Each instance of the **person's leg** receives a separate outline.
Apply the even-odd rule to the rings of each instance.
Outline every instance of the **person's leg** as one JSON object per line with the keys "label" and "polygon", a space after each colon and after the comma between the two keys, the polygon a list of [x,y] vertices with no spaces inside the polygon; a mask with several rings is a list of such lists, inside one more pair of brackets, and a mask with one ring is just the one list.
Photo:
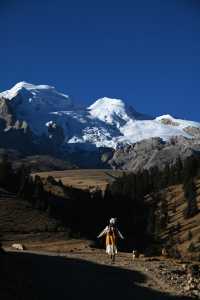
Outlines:
{"label": "person's leg", "polygon": [[113,264],[115,261],[115,254],[113,254],[112,259]]}

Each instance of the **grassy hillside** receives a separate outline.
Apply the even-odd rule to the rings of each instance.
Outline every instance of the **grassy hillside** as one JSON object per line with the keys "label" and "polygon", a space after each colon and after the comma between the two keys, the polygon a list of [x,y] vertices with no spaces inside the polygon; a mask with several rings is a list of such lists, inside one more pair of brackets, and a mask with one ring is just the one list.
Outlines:
{"label": "grassy hillside", "polygon": [[[168,213],[167,219],[166,226],[160,230],[159,236],[162,242],[167,244],[171,246],[175,245],[182,256],[188,255],[192,258],[200,259],[200,179],[195,179],[196,193],[196,200],[199,211],[193,217],[187,218],[185,216],[185,212],[187,205],[187,203],[184,192],[184,188],[182,184],[178,185],[174,185],[162,190],[159,195],[160,199],[164,200],[166,204],[167,215]],[[160,219],[161,213],[160,209],[161,205],[161,201],[157,203],[157,209],[154,214],[158,216],[156,217]]]}
{"label": "grassy hillside", "polygon": [[29,239],[32,240],[43,239],[55,234],[65,232],[65,229],[61,226],[60,222],[54,219],[49,217],[47,211],[46,213],[32,208],[30,204],[16,198],[6,197],[0,197],[0,238],[4,244],[6,243],[10,244],[11,241],[21,241]]}

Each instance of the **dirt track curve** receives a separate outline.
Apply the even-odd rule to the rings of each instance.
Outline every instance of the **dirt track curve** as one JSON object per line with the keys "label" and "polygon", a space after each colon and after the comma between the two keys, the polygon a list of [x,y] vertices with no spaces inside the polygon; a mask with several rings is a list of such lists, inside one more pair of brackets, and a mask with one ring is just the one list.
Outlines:
{"label": "dirt track curve", "polygon": [[1,264],[3,272],[3,280],[0,287],[0,298],[4,300],[32,300],[81,299],[96,300],[101,299],[162,300],[166,299],[170,300],[177,299],[185,300],[191,298],[178,296],[175,290],[161,281],[157,279],[155,275],[156,269],[153,272],[148,270],[145,263],[132,261],[130,255],[120,253],[115,264],[111,265],[104,253],[100,250],[77,253],[59,253],[38,252],[34,251],[30,252],[7,252],[1,260]]}

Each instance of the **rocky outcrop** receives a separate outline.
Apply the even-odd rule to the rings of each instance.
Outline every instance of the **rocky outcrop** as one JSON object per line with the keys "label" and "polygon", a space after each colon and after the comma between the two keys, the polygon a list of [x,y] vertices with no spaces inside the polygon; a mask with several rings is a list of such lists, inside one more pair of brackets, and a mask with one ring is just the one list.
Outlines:
{"label": "rocky outcrop", "polygon": [[110,166],[115,169],[119,169],[130,170],[136,172],[145,169],[149,170],[151,168],[156,166],[160,169],[164,169],[166,165],[174,165],[179,158],[183,161],[192,156],[198,156],[200,159],[200,139],[189,139],[179,136],[181,137],[173,137],[170,141],[166,142],[159,138],[153,138],[142,141],[116,150],[112,158],[109,162]]}
{"label": "rocky outcrop", "polygon": [[23,244],[18,243],[14,243],[13,245],[12,243],[12,247],[13,249],[22,251],[26,249],[25,248]]}
{"label": "rocky outcrop", "polygon": [[200,128],[189,126],[190,127],[186,127],[184,130],[185,132],[191,135],[195,138],[200,138]]}
{"label": "rocky outcrop", "polygon": [[179,123],[167,118],[162,118],[160,121],[161,123],[165,125],[177,126],[181,125]]}
{"label": "rocky outcrop", "polygon": [[2,98],[0,98],[0,118],[2,125],[1,127],[9,127],[13,125],[14,119],[14,115],[11,108],[9,104],[9,100]]}

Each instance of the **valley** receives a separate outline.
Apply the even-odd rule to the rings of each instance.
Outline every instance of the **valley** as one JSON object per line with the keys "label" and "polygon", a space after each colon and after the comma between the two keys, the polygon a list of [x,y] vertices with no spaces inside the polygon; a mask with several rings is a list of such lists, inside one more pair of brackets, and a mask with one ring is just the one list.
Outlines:
{"label": "valley", "polygon": [[[128,300],[133,294],[140,299],[188,299],[199,295],[199,281],[194,289],[188,282],[188,273],[191,266],[196,265],[199,269],[200,248],[200,123],[184,120],[167,115],[155,118],[139,112],[122,100],[104,97],[97,100],[87,107],[76,106],[68,95],[58,92],[53,86],[29,84],[21,81],[9,90],[0,93],[0,237],[1,245],[0,259],[3,264],[4,289],[0,290],[3,299],[28,299],[55,299],[58,293],[57,289],[62,290],[63,295],[72,297],[74,292],[77,299],[81,296],[93,297],[93,292],[100,299],[105,296],[101,285],[106,286],[107,295],[120,299],[126,294]],[[105,226],[111,217],[116,217],[125,238],[119,245],[119,251],[115,265],[111,265],[105,254],[103,242],[96,239],[97,235]],[[132,250],[137,250],[142,256],[133,261]],[[12,244],[22,245],[22,253],[13,249]],[[88,296],[90,280],[93,285]],[[80,290],[74,291],[78,284]],[[110,288],[114,284],[117,290]],[[25,267],[26,262],[30,268]]]}
{"label": "valley", "polygon": [[0,81],[0,300],[200,300],[200,100],[200,0],[104,1],[30,0],[26,1],[0,0],[0,32],[1,36],[0,59],[1,76]]}
{"label": "valley", "polygon": [[[19,295],[21,300],[30,299],[54,299],[59,295],[78,298],[82,296],[93,299],[93,293],[100,299],[105,295],[102,286],[106,289],[107,295],[115,295],[115,299],[120,299],[126,293],[126,299],[132,299],[133,295],[136,299],[169,300],[177,299],[184,300],[194,299],[199,296],[199,281],[193,277],[197,284],[192,288],[188,277],[189,271],[194,265],[200,268],[199,259],[199,253],[200,181],[198,176],[191,172],[192,162],[188,162],[188,166],[181,169],[173,169],[162,172],[138,174],[109,169],[52,171],[35,173],[28,177],[23,168],[17,171],[21,178],[18,192],[10,191],[17,186],[8,185],[7,180],[2,182],[8,188],[2,188],[0,192],[0,226],[2,249],[0,253],[2,284],[0,288],[0,294],[4,300],[17,300]],[[125,236],[125,240],[120,243],[116,262],[113,266],[104,252],[104,240],[98,242],[96,236],[112,214],[118,215],[120,228]],[[177,183],[188,174],[189,169],[194,183],[195,199],[198,208],[193,216],[185,218],[185,212],[188,208],[184,183]],[[12,248],[13,243],[23,244],[24,251],[17,251]],[[133,260],[132,255],[132,249],[138,249],[142,256]],[[15,174],[16,170],[12,169],[9,176],[20,177]],[[160,255],[164,246],[167,252],[167,256]],[[132,200],[130,194],[134,187],[134,192]],[[149,234],[156,239],[151,241]],[[116,285],[114,293],[112,285]],[[166,218],[163,224],[163,214]],[[74,289],[78,285],[80,289]]]}

